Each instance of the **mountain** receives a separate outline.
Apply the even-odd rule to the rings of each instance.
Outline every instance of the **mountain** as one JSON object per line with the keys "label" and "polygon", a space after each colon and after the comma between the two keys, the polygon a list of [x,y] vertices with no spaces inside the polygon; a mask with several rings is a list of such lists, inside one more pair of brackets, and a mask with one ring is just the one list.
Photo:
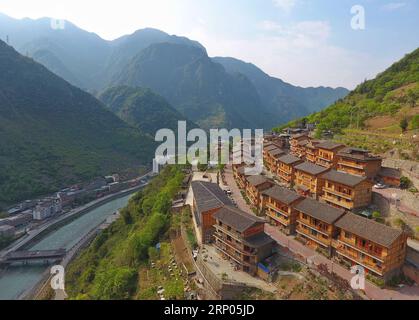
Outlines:
{"label": "mountain", "polygon": [[[347,91],[342,88],[304,88],[296,87],[269,76],[255,66],[232,58],[209,58],[205,48],[198,42],[186,38],[168,34],[159,30],[149,28],[140,30],[112,41],[107,41],[92,33],[83,30],[66,20],[63,30],[51,28],[51,19],[45,18],[36,20],[26,19],[18,20],[0,14],[0,39],[6,40],[20,52],[33,58],[61,77],[73,84],[92,93],[102,92],[111,87],[123,85],[149,87],[157,94],[161,95],[178,111],[204,128],[218,127],[259,128],[269,128],[278,123],[284,123],[296,117],[301,117],[326,106],[345,95]],[[166,66],[167,70],[161,67]]]}
{"label": "mountain", "polygon": [[[345,128],[372,129],[376,135],[378,130],[400,134],[399,121],[405,118],[409,121],[416,121],[419,110],[419,47],[399,61],[395,63],[382,73],[378,74],[376,78],[362,83],[345,97],[323,110],[307,117],[307,121],[313,123],[317,123],[318,135],[326,130],[330,130],[334,133],[343,133]],[[300,119],[288,124],[292,126],[302,121]]]}
{"label": "mountain", "polygon": [[159,43],[150,46],[143,50],[113,78],[112,85],[123,85],[147,87],[163,96],[179,111],[205,129],[220,126],[230,128],[236,127],[241,128],[247,128],[264,127],[268,115],[264,113],[258,94],[248,79],[241,75],[229,75],[221,65],[213,62],[202,48],[183,44]]}
{"label": "mountain", "polygon": [[128,125],[108,110],[96,99],[87,93],[71,85],[31,59],[20,55],[11,47],[0,40],[0,203],[4,204],[48,193],[73,183],[87,180],[96,176],[132,168],[138,168],[149,163],[155,142],[148,136]]}
{"label": "mountain", "polygon": [[346,95],[349,91],[344,88],[316,87],[304,88],[292,85],[281,80],[268,75],[253,64],[244,62],[235,58],[227,57],[216,57],[212,60],[221,64],[230,74],[240,73],[246,76],[256,88],[263,104],[267,106],[271,112],[278,113],[282,117],[291,118],[300,116],[304,113],[309,113],[318,111]]}
{"label": "mountain", "polygon": [[[120,118],[132,126],[139,128],[143,132],[148,134],[154,136],[157,131],[162,128],[172,129],[177,133],[178,121],[187,121],[184,116],[175,109],[162,97],[154,93],[149,89],[124,86],[110,88],[102,93],[99,98],[108,108]],[[189,122],[190,126],[196,127],[196,125]]]}

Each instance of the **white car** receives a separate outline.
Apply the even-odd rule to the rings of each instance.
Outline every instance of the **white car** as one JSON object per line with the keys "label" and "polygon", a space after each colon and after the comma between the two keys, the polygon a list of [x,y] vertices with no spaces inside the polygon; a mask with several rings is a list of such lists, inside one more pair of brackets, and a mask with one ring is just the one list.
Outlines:
{"label": "white car", "polygon": [[374,185],[374,188],[377,189],[383,189],[387,188],[387,186],[381,183],[378,183]]}

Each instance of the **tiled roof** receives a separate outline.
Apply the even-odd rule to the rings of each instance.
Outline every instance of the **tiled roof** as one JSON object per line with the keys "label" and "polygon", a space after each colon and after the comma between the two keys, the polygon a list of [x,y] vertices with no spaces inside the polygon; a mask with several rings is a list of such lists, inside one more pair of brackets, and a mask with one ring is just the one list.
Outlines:
{"label": "tiled roof", "polygon": [[347,186],[354,187],[364,181],[367,180],[367,177],[362,177],[336,171],[337,170],[332,170],[320,176],[324,179],[335,182],[340,183]]}
{"label": "tiled roof", "polygon": [[338,154],[340,157],[352,159],[360,161],[371,161],[375,160],[375,161],[383,159],[381,157],[375,156],[370,155],[368,150],[361,149],[349,147],[339,150]]}
{"label": "tiled roof", "polygon": [[254,215],[249,214],[234,207],[230,206],[226,206],[217,211],[213,216],[214,218],[229,226],[235,230],[241,232],[246,230],[256,224],[264,223],[266,221]]}
{"label": "tiled roof", "polygon": [[395,240],[402,234],[402,231],[397,229],[392,228],[385,225],[368,219],[351,213],[348,213],[336,223],[336,226],[344,230],[354,234],[363,238],[369,240],[386,247],[390,247]]}
{"label": "tiled roof", "polygon": [[270,237],[269,235],[264,232],[262,232],[258,234],[245,239],[244,240],[245,245],[246,245],[252,248],[258,248],[262,247],[271,243],[275,243],[275,240]]}
{"label": "tiled roof", "polygon": [[281,155],[286,153],[281,149],[279,148],[274,148],[276,149],[269,150],[268,153],[272,156],[276,156]]}
{"label": "tiled roof", "polygon": [[206,182],[200,181],[194,181],[191,183],[192,187],[193,195],[195,199],[197,207],[197,211],[200,213],[204,212],[227,205],[232,205],[232,202],[222,189],[215,183]]}
{"label": "tiled roof", "polygon": [[303,171],[312,175],[317,175],[325,172],[329,170],[328,168],[323,167],[313,164],[309,162],[305,162],[296,166],[295,165],[295,169]]}
{"label": "tiled roof", "polygon": [[344,214],[345,210],[338,208],[333,207],[310,198],[306,198],[294,206],[295,209],[312,217],[327,223],[332,224]]}
{"label": "tiled roof", "polygon": [[271,181],[264,176],[260,175],[252,175],[247,178],[248,183],[253,186],[257,186],[256,187],[266,182]]}
{"label": "tiled roof", "polygon": [[284,188],[279,186],[275,186],[262,192],[262,194],[268,196],[281,202],[288,205],[294,202],[299,199],[302,199],[303,197],[299,195],[295,192],[286,188]]}
{"label": "tiled roof", "polygon": [[286,155],[279,158],[278,157],[278,161],[282,162],[289,165],[299,162],[301,162],[301,160],[300,158],[290,154],[288,154]]}
{"label": "tiled roof", "polygon": [[399,178],[401,177],[401,173],[400,170],[392,168],[386,167],[382,167],[379,172],[378,175],[381,176],[391,177],[395,178]]}
{"label": "tiled roof", "polygon": [[343,147],[344,145],[340,143],[338,143],[331,141],[326,141],[317,145],[317,149],[318,148],[329,150],[333,150],[339,147]]}

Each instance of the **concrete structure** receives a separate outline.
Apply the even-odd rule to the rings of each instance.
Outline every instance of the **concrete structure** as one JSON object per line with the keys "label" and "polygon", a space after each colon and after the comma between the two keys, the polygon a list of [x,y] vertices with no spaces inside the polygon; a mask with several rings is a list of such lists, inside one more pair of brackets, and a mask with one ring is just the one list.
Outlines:
{"label": "concrete structure", "polygon": [[62,206],[60,198],[48,198],[50,199],[45,199],[41,202],[38,203],[33,212],[33,219],[39,221],[41,221],[53,216],[61,212],[62,210]]}

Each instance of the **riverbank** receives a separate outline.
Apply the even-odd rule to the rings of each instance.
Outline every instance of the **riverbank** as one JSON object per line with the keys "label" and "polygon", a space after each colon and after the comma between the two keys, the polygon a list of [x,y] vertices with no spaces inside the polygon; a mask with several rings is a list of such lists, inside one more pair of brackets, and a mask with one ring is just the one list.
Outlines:
{"label": "riverbank", "polygon": [[[93,201],[87,204],[73,210],[65,214],[59,216],[54,219],[47,222],[36,229],[29,231],[28,234],[1,251],[0,252],[0,258],[11,252],[21,249],[27,248],[36,243],[40,238],[44,237],[49,233],[66,224],[86,213],[115,199],[120,198],[128,194],[133,193],[146,186],[148,184],[145,183],[104,197]],[[150,175],[149,173],[140,178],[144,178]]]}

